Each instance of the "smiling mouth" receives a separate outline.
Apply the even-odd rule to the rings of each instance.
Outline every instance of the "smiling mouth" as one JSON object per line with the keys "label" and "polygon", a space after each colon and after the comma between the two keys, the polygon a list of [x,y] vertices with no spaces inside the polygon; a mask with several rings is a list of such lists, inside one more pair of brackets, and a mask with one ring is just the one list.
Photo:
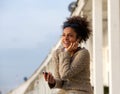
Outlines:
{"label": "smiling mouth", "polygon": [[67,45],[70,43],[63,43]]}

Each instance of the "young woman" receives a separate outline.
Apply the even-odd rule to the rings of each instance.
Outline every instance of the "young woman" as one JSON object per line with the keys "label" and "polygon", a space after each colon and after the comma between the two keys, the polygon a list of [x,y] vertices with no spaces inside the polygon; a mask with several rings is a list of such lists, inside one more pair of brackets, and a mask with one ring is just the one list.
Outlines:
{"label": "young woman", "polygon": [[82,42],[86,42],[89,38],[91,34],[91,30],[89,28],[89,23],[86,18],[78,16],[74,16],[72,17],[67,18],[67,19],[63,24],[63,32],[61,40],[62,40],[62,44],[63,48],[59,49],[57,49],[52,57],[52,63],[54,63],[55,67],[55,72],[54,77],[50,72],[46,74],[44,72],[44,77],[45,79],[48,83],[50,88],[58,88],[61,90],[56,94],[93,94],[92,88],[90,82],[90,57],[89,53],[87,49],[83,47],[83,48],[78,45],[82,43]]}

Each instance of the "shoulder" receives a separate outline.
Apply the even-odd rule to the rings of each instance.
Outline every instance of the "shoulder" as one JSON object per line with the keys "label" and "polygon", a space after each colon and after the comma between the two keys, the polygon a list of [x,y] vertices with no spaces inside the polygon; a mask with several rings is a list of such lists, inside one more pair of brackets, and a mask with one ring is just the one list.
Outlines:
{"label": "shoulder", "polygon": [[79,50],[77,52],[78,55],[84,55],[82,56],[86,55],[84,56],[89,56],[89,52],[84,46],[83,48],[79,48]]}
{"label": "shoulder", "polygon": [[55,50],[54,49],[53,55],[57,56],[62,52],[65,50],[63,48],[59,48]]}
{"label": "shoulder", "polygon": [[88,48],[87,50],[84,46],[82,49],[81,47],[81,52],[85,53],[89,53]]}

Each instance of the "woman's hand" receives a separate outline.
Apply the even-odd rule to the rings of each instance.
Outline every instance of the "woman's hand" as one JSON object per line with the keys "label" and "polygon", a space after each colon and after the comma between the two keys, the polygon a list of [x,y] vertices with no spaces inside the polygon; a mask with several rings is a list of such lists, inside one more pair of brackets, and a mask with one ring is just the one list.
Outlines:
{"label": "woman's hand", "polygon": [[53,76],[49,71],[49,73],[45,72],[43,73],[44,77],[45,81],[46,81],[51,84],[55,84],[55,80]]}
{"label": "woman's hand", "polygon": [[79,45],[78,41],[75,42],[70,44],[70,46],[66,49],[69,53],[70,51],[70,54],[75,54],[73,53],[77,50],[78,46],[78,43]]}

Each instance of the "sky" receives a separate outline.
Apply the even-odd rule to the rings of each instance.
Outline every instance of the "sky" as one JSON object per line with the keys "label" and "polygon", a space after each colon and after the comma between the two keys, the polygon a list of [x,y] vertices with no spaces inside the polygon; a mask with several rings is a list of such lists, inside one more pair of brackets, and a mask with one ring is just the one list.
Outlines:
{"label": "sky", "polygon": [[0,91],[4,94],[5,94],[12,89],[15,88],[24,82],[24,77],[25,77],[29,78],[40,65],[45,58],[46,58],[52,47],[54,47],[60,38],[60,37],[62,33],[62,29],[61,27],[66,18],[70,16],[70,12],[68,10],[68,5],[75,0],[0,0]]}

